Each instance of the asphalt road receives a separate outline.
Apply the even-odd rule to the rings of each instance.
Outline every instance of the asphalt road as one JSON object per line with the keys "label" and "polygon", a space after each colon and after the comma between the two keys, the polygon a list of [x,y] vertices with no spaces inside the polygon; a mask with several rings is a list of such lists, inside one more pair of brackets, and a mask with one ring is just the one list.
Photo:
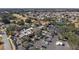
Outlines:
{"label": "asphalt road", "polygon": [[[58,41],[58,37],[56,35],[53,39],[52,37],[52,42],[48,44],[50,45],[45,45],[47,48],[45,49],[41,49],[44,50],[70,50],[70,46],[69,46],[68,42],[64,42],[65,46],[58,46],[56,45],[56,41]],[[41,48],[42,45],[44,45],[44,42],[45,41],[41,40],[37,42],[36,42],[35,46]]]}
{"label": "asphalt road", "polygon": [[4,50],[11,50],[11,46],[7,36],[5,31],[3,35],[2,34],[4,45]]}
{"label": "asphalt road", "polygon": [[47,50],[70,50],[70,46],[69,46],[68,42],[64,42],[65,46],[58,46],[57,47],[56,42],[58,39],[56,35],[52,40],[52,44],[51,42],[50,44],[47,48]]}

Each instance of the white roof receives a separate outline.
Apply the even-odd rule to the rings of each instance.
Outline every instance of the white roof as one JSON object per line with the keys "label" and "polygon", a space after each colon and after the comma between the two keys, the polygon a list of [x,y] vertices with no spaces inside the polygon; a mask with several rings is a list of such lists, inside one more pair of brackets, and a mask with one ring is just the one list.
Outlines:
{"label": "white roof", "polygon": [[24,28],[24,31],[21,31],[20,37],[24,37],[22,36],[27,35],[32,34],[32,33],[31,29],[34,29],[32,28],[27,29],[25,30]]}

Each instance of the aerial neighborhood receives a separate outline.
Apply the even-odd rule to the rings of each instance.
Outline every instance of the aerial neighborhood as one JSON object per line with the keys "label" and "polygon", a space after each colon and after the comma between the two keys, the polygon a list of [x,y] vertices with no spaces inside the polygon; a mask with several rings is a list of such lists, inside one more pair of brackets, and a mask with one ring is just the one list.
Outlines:
{"label": "aerial neighborhood", "polygon": [[78,50],[79,48],[79,9],[38,9],[40,8],[35,9],[31,8],[26,8],[28,9],[0,9],[0,50]]}

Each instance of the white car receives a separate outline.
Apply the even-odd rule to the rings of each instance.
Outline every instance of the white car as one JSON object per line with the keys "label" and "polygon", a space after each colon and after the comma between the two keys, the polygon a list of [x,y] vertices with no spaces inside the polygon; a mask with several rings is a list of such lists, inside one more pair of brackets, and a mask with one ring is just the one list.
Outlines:
{"label": "white car", "polygon": [[65,44],[64,43],[60,41],[56,41],[56,45],[59,46],[64,46]]}

